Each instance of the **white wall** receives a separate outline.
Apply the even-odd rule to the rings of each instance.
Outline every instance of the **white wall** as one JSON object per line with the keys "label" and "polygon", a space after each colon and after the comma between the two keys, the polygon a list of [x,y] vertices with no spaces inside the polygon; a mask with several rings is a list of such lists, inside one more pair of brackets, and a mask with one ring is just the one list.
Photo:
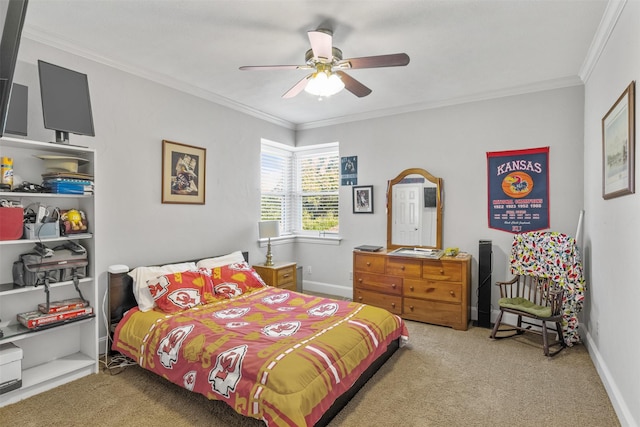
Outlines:
{"label": "white wall", "polygon": [[[374,215],[352,214],[351,187],[340,187],[340,234],[344,237],[340,247],[299,244],[298,262],[305,266],[313,265],[311,277],[305,272],[305,281],[322,282],[341,286],[351,295],[351,254],[353,247],[363,244],[386,245],[386,183],[406,168],[421,167],[444,180],[444,247],[455,246],[473,255],[472,273],[473,279],[472,306],[476,305],[478,241],[486,239],[493,241],[493,280],[506,279],[506,263],[513,235],[488,228],[486,152],[550,146],[550,229],[574,235],[582,206],[583,106],[583,87],[567,88],[490,100],[315,129],[299,131],[296,137],[298,146],[339,140],[341,156],[358,156],[358,185],[374,185]],[[493,300],[496,307],[498,295],[494,293]]]}
{"label": "white wall", "polygon": [[[634,194],[608,200],[602,198],[602,136],[601,120],[632,80],[640,80],[640,3],[630,1],[626,5],[603,51],[585,85],[585,153],[584,158],[585,240],[585,255],[587,268],[588,290],[584,315],[588,329],[588,342],[591,354],[612,399],[623,425],[640,425],[640,347],[638,343],[638,309],[637,304],[640,299],[640,289],[638,277],[634,267],[638,261],[638,243],[640,236],[640,196]],[[638,165],[637,154],[634,161]],[[636,125],[638,115],[636,106]]]}

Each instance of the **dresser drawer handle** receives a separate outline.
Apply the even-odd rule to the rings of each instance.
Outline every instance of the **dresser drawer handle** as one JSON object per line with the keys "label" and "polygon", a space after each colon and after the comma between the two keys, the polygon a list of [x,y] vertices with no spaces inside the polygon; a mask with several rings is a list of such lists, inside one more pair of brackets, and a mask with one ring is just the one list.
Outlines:
{"label": "dresser drawer handle", "polygon": [[395,289],[397,285],[394,283],[390,285],[392,286],[391,287],[394,289]]}
{"label": "dresser drawer handle", "polygon": [[393,303],[391,304],[392,308],[395,308],[397,306],[395,305],[397,304]]}
{"label": "dresser drawer handle", "polygon": [[363,281],[362,277],[361,279],[360,277],[358,280],[359,283],[362,283]]}
{"label": "dresser drawer handle", "polygon": [[414,291],[414,287],[412,286],[410,286],[410,290],[413,291]]}
{"label": "dresser drawer handle", "polygon": [[290,275],[289,273],[286,274],[285,275],[284,273],[283,278],[287,278],[291,276]]}
{"label": "dresser drawer handle", "polygon": [[366,264],[368,267],[372,265],[371,264],[370,262],[366,262]]}
{"label": "dresser drawer handle", "polygon": [[410,310],[413,311],[414,310],[414,306],[410,305],[412,306],[409,306]]}
{"label": "dresser drawer handle", "polygon": [[401,267],[402,272],[403,271],[405,270],[405,266],[403,264]]}
{"label": "dresser drawer handle", "polygon": [[440,274],[444,274],[444,270],[442,268],[440,271]]}
{"label": "dresser drawer handle", "polygon": [[450,291],[450,294],[453,298],[455,295],[454,291]]}
{"label": "dresser drawer handle", "polygon": [[362,299],[362,296],[359,296],[358,299],[360,301],[362,301],[363,297]]}

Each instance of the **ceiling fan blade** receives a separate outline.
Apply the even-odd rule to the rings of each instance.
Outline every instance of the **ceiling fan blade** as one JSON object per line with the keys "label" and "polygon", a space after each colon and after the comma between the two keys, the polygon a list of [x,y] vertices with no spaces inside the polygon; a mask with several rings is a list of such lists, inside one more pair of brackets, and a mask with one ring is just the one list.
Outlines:
{"label": "ceiling fan blade", "polygon": [[359,97],[364,97],[370,94],[372,90],[344,72],[342,71],[336,71],[336,74],[338,74],[345,85],[345,88],[351,92],[355,95]]}
{"label": "ceiling fan blade", "polygon": [[263,70],[284,69],[310,69],[311,67],[304,65],[265,65],[263,66],[242,66],[238,68],[241,70]]}
{"label": "ceiling fan blade", "polygon": [[283,93],[282,98],[289,99],[287,98],[292,98],[299,94],[306,86],[309,80],[313,74],[310,74],[305,77],[299,81],[290,89],[284,94]]}
{"label": "ceiling fan blade", "polygon": [[373,68],[382,67],[405,66],[410,62],[409,56],[405,53],[400,53],[396,54],[393,54],[346,59],[337,64],[339,66],[344,63],[348,63],[351,69]]}
{"label": "ceiling fan blade", "polygon": [[318,60],[326,60],[327,62],[331,62],[333,58],[332,49],[332,33],[327,30],[312,30],[308,32],[308,36],[310,43],[314,56]]}

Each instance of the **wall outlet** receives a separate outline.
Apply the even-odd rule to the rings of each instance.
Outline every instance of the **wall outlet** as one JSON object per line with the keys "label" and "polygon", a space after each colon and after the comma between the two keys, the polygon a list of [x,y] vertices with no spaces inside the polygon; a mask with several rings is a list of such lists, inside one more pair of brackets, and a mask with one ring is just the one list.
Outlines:
{"label": "wall outlet", "polygon": [[312,268],[311,266],[307,266],[307,273],[308,275],[312,275]]}

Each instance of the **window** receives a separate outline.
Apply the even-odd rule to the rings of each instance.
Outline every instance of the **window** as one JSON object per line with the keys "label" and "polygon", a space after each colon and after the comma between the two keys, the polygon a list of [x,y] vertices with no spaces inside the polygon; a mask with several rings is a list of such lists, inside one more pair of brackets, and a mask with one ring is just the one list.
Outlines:
{"label": "window", "polygon": [[338,214],[339,208],[339,178],[340,170],[339,147],[337,143],[301,148],[294,148],[263,140],[261,155],[261,220],[280,220],[282,233],[301,234],[324,232],[338,233],[339,228]]}

